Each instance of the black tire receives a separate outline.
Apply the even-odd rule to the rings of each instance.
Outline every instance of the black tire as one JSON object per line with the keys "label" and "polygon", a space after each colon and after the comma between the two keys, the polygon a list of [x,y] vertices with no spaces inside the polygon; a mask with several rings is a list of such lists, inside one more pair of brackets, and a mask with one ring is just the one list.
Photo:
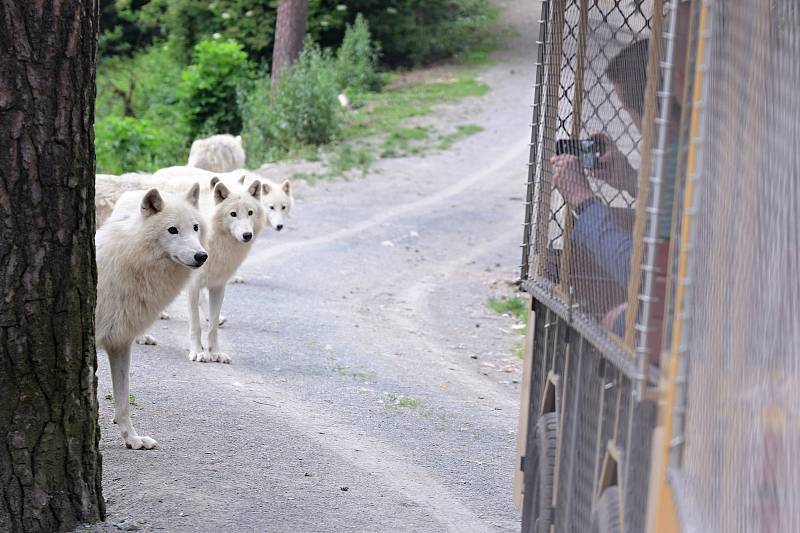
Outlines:
{"label": "black tire", "polygon": [[533,449],[528,451],[527,455],[529,459],[525,467],[533,470],[532,482],[525,486],[523,513],[523,533],[548,533],[553,520],[552,511],[552,502],[555,472],[557,429],[557,418],[556,413],[546,413],[539,418],[536,424]]}
{"label": "black tire", "polygon": [[600,498],[592,520],[592,533],[622,533],[620,509],[620,494],[618,486],[610,486],[604,490]]}

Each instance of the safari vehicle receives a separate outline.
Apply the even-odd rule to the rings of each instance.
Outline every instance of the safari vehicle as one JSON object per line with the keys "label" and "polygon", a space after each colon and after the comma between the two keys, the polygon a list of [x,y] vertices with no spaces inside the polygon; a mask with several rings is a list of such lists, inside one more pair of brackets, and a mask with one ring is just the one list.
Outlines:
{"label": "safari vehicle", "polygon": [[531,303],[521,402],[515,496],[523,514],[522,532],[800,532],[800,183],[800,4],[795,0],[544,0],[541,5],[521,279]]}

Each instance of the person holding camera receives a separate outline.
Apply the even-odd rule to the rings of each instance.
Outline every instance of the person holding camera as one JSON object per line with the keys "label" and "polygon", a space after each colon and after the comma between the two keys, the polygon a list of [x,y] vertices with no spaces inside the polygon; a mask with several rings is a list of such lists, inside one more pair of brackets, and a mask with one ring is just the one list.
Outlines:
{"label": "person holding camera", "polygon": [[[607,133],[593,133],[590,137],[599,156],[589,168],[584,168],[576,154],[562,153],[551,158],[554,184],[570,207],[575,220],[572,239],[592,256],[593,261],[607,273],[609,277],[621,287],[627,289],[630,275],[633,244],[631,232],[619,225],[610,207],[593,193],[585,173],[635,197],[638,192],[638,173]],[[605,73],[624,108],[637,128],[642,131],[648,55],[648,44],[646,40],[632,43],[610,61]],[[658,230],[658,267],[666,270],[671,224],[670,217],[664,216]],[[605,327],[622,336],[624,332],[625,303],[607,312],[602,322]],[[662,212],[672,213],[674,185],[668,178],[662,186],[661,201]],[[673,135],[666,158],[665,175],[673,178],[677,159],[677,135]]]}

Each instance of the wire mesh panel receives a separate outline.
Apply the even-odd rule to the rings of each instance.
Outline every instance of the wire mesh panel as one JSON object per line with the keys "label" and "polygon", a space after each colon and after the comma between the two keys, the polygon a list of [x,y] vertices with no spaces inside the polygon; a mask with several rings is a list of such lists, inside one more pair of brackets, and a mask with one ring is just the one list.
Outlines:
{"label": "wire mesh panel", "polygon": [[685,312],[691,319],[684,341],[689,368],[683,425],[677,425],[672,442],[685,443],[671,474],[686,530],[734,533],[800,531],[800,285],[797,281],[800,265],[800,59],[800,5],[794,0],[718,0],[709,3],[711,30],[706,67],[703,130],[694,206],[691,283]]}
{"label": "wire mesh panel", "polygon": [[652,53],[649,43],[654,37],[651,26],[654,13],[660,14],[663,3],[614,0],[549,0],[544,2],[534,107],[528,217],[524,243],[523,278],[529,285],[563,302],[568,307],[591,318],[601,336],[613,332],[621,338],[625,329],[624,312],[632,261],[634,208],[638,191],[638,178],[645,163],[641,152],[648,68]]}

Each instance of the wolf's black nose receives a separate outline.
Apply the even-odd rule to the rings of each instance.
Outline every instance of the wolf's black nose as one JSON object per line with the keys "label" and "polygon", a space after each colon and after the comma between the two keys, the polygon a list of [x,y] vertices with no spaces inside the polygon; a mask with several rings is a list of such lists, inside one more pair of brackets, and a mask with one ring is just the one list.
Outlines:
{"label": "wolf's black nose", "polygon": [[283,224],[280,224],[276,226],[276,230],[279,231],[281,231],[283,228]]}
{"label": "wolf's black nose", "polygon": [[208,254],[204,252],[199,252],[194,255],[194,258],[197,264],[200,265],[204,264],[208,257]]}
{"label": "wolf's black nose", "polygon": [[247,232],[243,234],[243,238],[246,243],[252,239],[252,234],[251,232]]}

